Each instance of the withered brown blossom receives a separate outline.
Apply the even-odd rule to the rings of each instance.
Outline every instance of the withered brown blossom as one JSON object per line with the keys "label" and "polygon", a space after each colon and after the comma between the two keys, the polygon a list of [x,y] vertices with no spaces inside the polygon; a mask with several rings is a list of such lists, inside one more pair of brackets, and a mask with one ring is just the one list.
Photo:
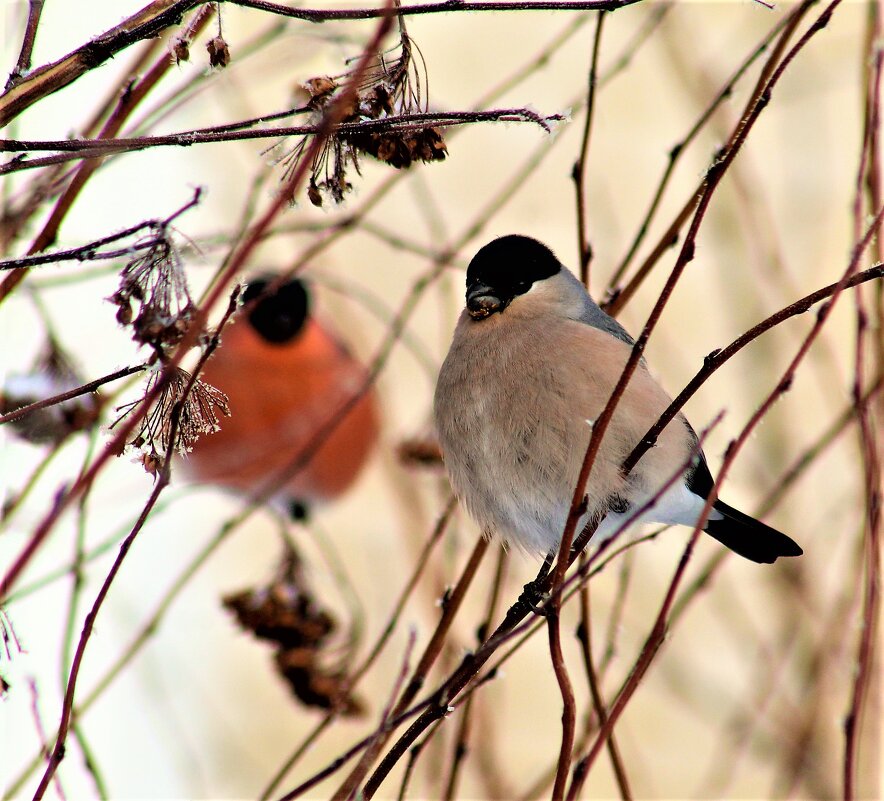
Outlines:
{"label": "withered brown blossom", "polygon": [[307,583],[297,553],[287,548],[275,578],[268,586],[232,594],[223,598],[223,605],[234,613],[241,627],[276,646],[275,665],[281,676],[286,680],[295,696],[306,706],[337,710],[345,716],[359,715],[363,710],[363,704],[350,694],[344,671],[325,667],[322,663],[323,647],[337,625],[332,616],[319,606]]}
{"label": "withered brown blossom", "polygon": [[[152,346],[162,357],[166,348],[177,344],[188,330],[195,308],[189,292],[185,274],[177,251],[166,226],[156,226],[150,233],[150,246],[131,260],[122,271],[119,289],[108,299],[118,306],[117,319],[121,325],[132,327],[134,341]],[[132,307],[137,303],[137,313]]]}
{"label": "withered brown blossom", "polygon": [[172,56],[176,64],[180,65],[183,62],[188,62],[190,59],[190,44],[189,40],[181,36],[175,36],[171,42],[171,48]]}
{"label": "withered brown blossom", "polygon": [[[447,148],[440,128],[427,125],[399,125],[391,122],[389,126],[369,131],[339,131],[331,135],[313,162],[307,190],[308,199],[316,206],[322,206],[325,198],[339,204],[352,187],[346,175],[350,165],[359,174],[359,154],[366,154],[397,169],[407,169],[416,161],[428,162],[442,160],[447,156]],[[418,50],[408,35],[400,17],[400,43],[391,51],[378,54],[373,65],[366,73],[350,106],[344,110],[342,124],[381,121],[394,116],[427,111],[426,84],[417,66],[414,55]],[[309,79],[302,86],[309,96],[307,105],[318,117],[335,97],[350,75],[346,73],[340,76],[320,76]],[[284,159],[287,178],[307,150],[305,137]]]}
{"label": "withered brown blossom", "polygon": [[[143,420],[138,430],[127,444],[142,451],[142,464],[148,472],[155,475],[162,469],[171,444],[180,453],[189,452],[199,437],[220,430],[219,416],[230,416],[228,399],[224,392],[197,378],[188,392],[192,379],[192,375],[182,368],[174,368],[172,378],[160,394]],[[162,371],[158,370],[149,377],[146,383],[144,397],[151,393],[162,376]],[[111,429],[128,415],[141,401],[141,399],[117,408],[123,413],[112,424]]]}
{"label": "withered brown blossom", "polygon": [[230,62],[230,54],[229,47],[225,39],[220,35],[213,38],[207,42],[206,46],[209,56],[210,67],[226,68]]}

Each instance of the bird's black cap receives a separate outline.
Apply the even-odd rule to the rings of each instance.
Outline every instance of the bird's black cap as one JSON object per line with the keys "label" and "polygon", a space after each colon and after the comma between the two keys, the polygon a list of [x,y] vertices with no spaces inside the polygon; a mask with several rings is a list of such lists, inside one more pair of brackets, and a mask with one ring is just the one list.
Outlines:
{"label": "bird's black cap", "polygon": [[244,304],[258,300],[248,313],[249,322],[259,335],[268,342],[282,345],[296,337],[303,327],[309,313],[309,295],[301,281],[294,279],[283,285],[272,294],[264,294],[274,279],[270,277],[251,280],[243,293],[242,300]]}
{"label": "bird's black cap", "polygon": [[561,270],[561,265],[555,255],[547,246],[532,238],[519,235],[507,235],[491,241],[476,253],[467,270],[466,281],[468,295],[471,287],[480,284],[493,288],[500,298],[509,300],[518,295],[528,291],[533,283],[553,276]]}

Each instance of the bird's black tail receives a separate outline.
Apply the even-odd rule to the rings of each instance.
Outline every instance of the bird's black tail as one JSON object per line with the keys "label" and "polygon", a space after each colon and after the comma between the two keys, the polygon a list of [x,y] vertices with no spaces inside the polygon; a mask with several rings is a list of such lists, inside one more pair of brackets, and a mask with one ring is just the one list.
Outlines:
{"label": "bird's black tail", "polygon": [[773,563],[780,556],[799,556],[803,554],[801,547],[787,535],[718,500],[714,503],[713,508],[723,515],[722,519],[708,522],[705,531],[732,551],[748,559],[758,563]]}

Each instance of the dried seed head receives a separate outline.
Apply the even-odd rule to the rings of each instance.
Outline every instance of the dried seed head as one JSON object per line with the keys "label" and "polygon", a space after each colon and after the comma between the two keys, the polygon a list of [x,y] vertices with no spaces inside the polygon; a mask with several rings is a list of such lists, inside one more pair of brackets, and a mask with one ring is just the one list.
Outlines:
{"label": "dried seed head", "polygon": [[[161,354],[170,346],[177,344],[189,328],[195,309],[190,296],[185,274],[177,252],[165,229],[159,227],[151,234],[152,238],[135,244],[147,244],[122,270],[119,289],[108,299],[118,307],[117,320],[122,326],[132,325],[134,341],[152,346]],[[133,311],[133,300],[139,304],[138,314]]]}
{"label": "dried seed head", "polygon": [[309,79],[302,84],[303,89],[307,92],[310,98],[307,105],[315,110],[319,110],[323,108],[338,87],[338,83],[328,76],[318,76]]}
{"label": "dried seed head", "polygon": [[188,62],[190,58],[190,52],[189,48],[190,42],[184,38],[179,36],[173,38],[171,43],[172,55],[176,64],[180,64],[182,62]]}
{"label": "dried seed head", "polygon": [[[398,127],[392,120],[386,128],[369,131],[332,134],[311,165],[311,177],[308,183],[307,196],[312,205],[322,206],[325,196],[340,204],[352,187],[347,178],[347,170],[351,167],[359,173],[358,153],[365,153],[398,169],[408,168],[416,161],[430,162],[444,159],[448,151],[438,128]],[[414,53],[419,51],[405,31],[400,19],[400,43],[390,51],[379,53],[365,73],[355,96],[346,109],[340,109],[343,123],[383,122],[388,117],[426,110],[426,82],[418,68]],[[306,105],[319,113],[331,102],[349,74],[337,77],[319,76],[311,78],[302,85],[309,97]],[[283,178],[288,178],[306,152],[304,138],[282,160],[286,167]]]}
{"label": "dried seed head", "polygon": [[[220,430],[219,416],[230,416],[227,396],[216,388],[198,379],[192,382],[191,374],[180,368],[174,368],[171,380],[160,393],[143,419],[139,428],[127,444],[144,452],[141,462],[147,471],[153,474],[164,465],[165,454],[169,452],[170,442],[179,453],[189,452],[199,436]],[[164,372],[158,369],[148,378],[142,398],[118,408],[122,413],[110,427],[115,426],[136,408],[144,398],[151,394]]]}
{"label": "dried seed head", "polygon": [[344,671],[322,666],[323,646],[338,626],[333,617],[320,607],[306,580],[295,552],[289,549],[285,554],[276,577],[268,586],[247,590],[223,598],[223,605],[233,612],[241,626],[259,638],[274,644],[276,669],[289,685],[294,695],[306,706],[338,710],[345,715],[351,716],[363,712],[363,704],[351,695]]}
{"label": "dried seed head", "polygon": [[228,45],[222,36],[217,36],[207,42],[206,47],[209,55],[210,67],[226,68],[230,62],[230,54]]}

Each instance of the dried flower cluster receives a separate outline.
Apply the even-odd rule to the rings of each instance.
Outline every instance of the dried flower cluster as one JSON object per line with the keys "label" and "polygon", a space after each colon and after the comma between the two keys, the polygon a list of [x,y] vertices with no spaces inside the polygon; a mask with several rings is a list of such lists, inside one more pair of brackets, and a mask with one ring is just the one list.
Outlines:
{"label": "dried flower cluster", "polygon": [[[157,225],[151,231],[148,247],[132,259],[121,272],[120,288],[108,299],[118,306],[117,319],[121,325],[132,326],[134,341],[152,346],[163,359],[167,347],[176,345],[188,330],[194,310],[183,267],[167,226]],[[137,314],[133,309],[133,301],[138,304]]]}
{"label": "dried flower cluster", "polygon": [[257,637],[274,643],[277,647],[275,662],[280,675],[286,680],[295,696],[306,706],[337,710],[345,716],[355,716],[363,711],[362,703],[348,693],[344,672],[323,667],[321,658],[323,645],[336,628],[336,623],[329,613],[319,607],[306,583],[298,556],[291,550],[287,550],[275,580],[267,587],[235,593],[224,598],[223,604],[235,614],[240,625]]}
{"label": "dried flower cluster", "polygon": [[[308,198],[315,206],[322,206],[325,197],[339,204],[352,186],[347,177],[347,170],[350,165],[359,173],[358,154],[366,154],[397,169],[409,168],[415,161],[427,162],[441,160],[447,156],[447,147],[438,127],[416,124],[408,125],[391,121],[389,125],[363,131],[340,131],[330,136],[311,166],[311,176],[308,187]],[[414,58],[416,47],[408,36],[400,19],[400,44],[393,50],[399,54],[392,58],[390,52],[378,54],[374,65],[366,72],[355,97],[343,116],[342,124],[382,121],[401,115],[426,111],[426,84],[422,79]],[[302,86],[309,96],[307,106],[312,108],[317,119],[335,98],[351,73],[334,77],[322,76],[309,79]],[[306,139],[302,139],[293,151],[285,158],[287,176],[306,152]]]}
{"label": "dried flower cluster", "polygon": [[[165,455],[169,452],[171,444],[179,453],[189,452],[199,436],[220,430],[219,416],[230,416],[227,396],[216,388],[198,379],[193,381],[191,374],[180,368],[175,368],[171,379],[152,406],[134,437],[127,444],[143,451],[142,462],[147,471],[155,475],[165,464]],[[144,397],[151,393],[162,376],[162,371],[156,371],[147,380]],[[140,399],[117,409],[123,412],[112,425],[113,427],[128,415],[143,399]]]}

